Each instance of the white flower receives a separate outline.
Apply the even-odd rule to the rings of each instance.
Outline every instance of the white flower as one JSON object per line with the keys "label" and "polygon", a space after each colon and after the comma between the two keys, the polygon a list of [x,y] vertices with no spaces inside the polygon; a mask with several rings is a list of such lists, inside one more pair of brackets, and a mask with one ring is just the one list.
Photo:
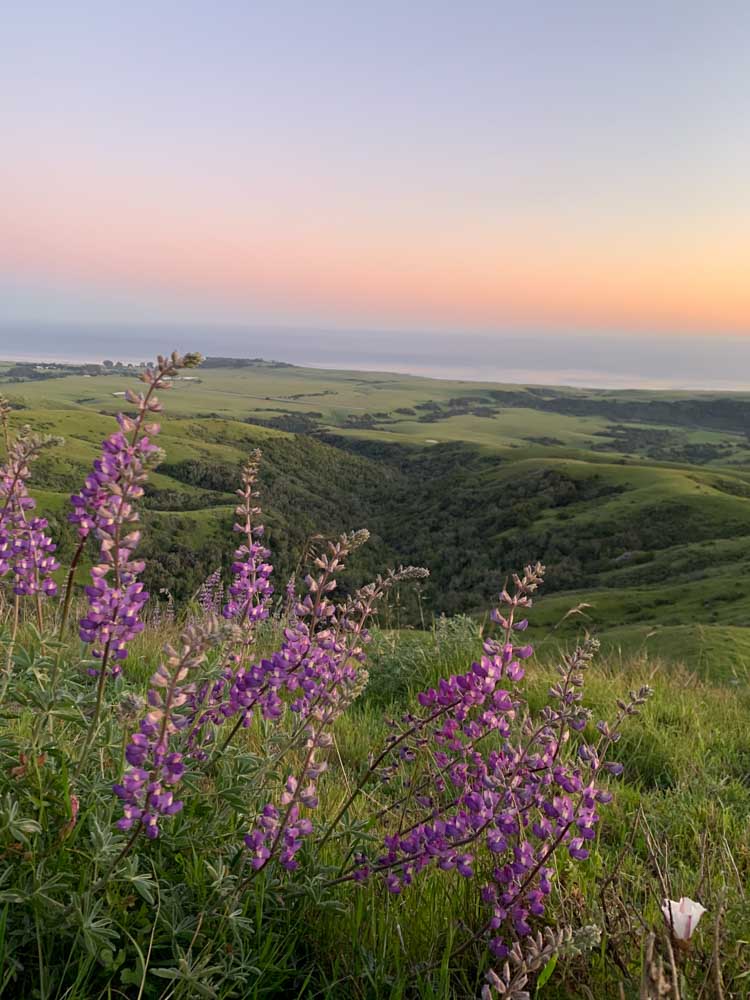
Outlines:
{"label": "white flower", "polygon": [[668,925],[672,929],[675,939],[686,941],[690,939],[701,917],[707,911],[701,904],[687,897],[682,897],[678,902],[670,900],[664,900],[661,907]]}

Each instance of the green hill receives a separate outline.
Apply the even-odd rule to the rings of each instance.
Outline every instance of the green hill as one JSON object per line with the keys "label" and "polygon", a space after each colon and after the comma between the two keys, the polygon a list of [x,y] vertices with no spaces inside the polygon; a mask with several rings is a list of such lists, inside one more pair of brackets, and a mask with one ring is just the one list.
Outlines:
{"label": "green hill", "polygon": [[[373,542],[357,556],[345,585],[360,582],[389,562],[420,563],[433,572],[418,601],[412,593],[392,611],[400,624],[418,623],[426,614],[484,613],[507,572],[531,559],[541,558],[549,569],[540,627],[564,636],[584,618],[611,650],[646,651],[728,679],[749,662],[750,594],[742,582],[750,564],[750,397],[739,394],[612,392],[438,381],[390,374],[321,371],[256,362],[220,367],[199,369],[196,381],[178,381],[167,396],[160,443],[166,454],[146,491],[144,552],[151,560],[149,586],[186,599],[222,559],[240,466],[251,449],[263,448],[262,496],[280,590],[312,536],[367,525]],[[41,506],[50,514],[64,557],[74,544],[65,520],[66,495],[80,484],[135,372],[89,375],[59,372],[24,380],[0,372],[0,389],[18,408],[13,421],[65,437],[65,447],[47,452],[35,471]],[[569,608],[588,605],[561,625]]]}

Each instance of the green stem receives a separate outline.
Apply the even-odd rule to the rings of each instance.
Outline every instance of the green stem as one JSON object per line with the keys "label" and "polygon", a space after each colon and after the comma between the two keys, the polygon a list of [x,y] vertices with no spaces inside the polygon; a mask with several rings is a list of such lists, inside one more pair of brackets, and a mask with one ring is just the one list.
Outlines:
{"label": "green stem", "polygon": [[0,702],[3,701],[8,687],[12,670],[13,654],[18,628],[19,621],[20,601],[20,597],[15,595],[14,600],[13,621],[10,640],[8,648],[5,673],[3,680],[2,692],[0,695]]}
{"label": "green stem", "polygon": [[368,768],[336,814],[325,833],[318,843],[318,849],[322,848],[329,839],[338,823],[385,758],[395,749],[413,734],[451,708],[455,707],[460,702],[456,701],[438,709],[429,716],[417,722],[386,747],[379,754]]}
{"label": "green stem", "polygon": [[85,763],[87,755],[96,733],[100,718],[106,680],[106,674],[110,648],[110,641],[108,641],[105,647],[102,659],[100,673],[97,688],[97,698],[94,713],[84,743],[83,749],[75,771],[72,779],[75,780],[79,777]]}
{"label": "green stem", "polygon": [[76,570],[85,545],[85,539],[81,539],[71,561],[66,582],[65,593],[59,630],[59,638],[62,640],[70,609]]}

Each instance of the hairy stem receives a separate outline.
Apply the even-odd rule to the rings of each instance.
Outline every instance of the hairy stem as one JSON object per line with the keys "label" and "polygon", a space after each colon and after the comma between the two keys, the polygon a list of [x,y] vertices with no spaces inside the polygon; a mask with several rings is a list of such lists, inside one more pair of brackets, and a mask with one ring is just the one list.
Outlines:
{"label": "hairy stem", "polygon": [[109,639],[103,653],[97,687],[97,695],[94,712],[84,743],[81,755],[73,775],[75,781],[80,775],[98,727],[103,701],[110,647]]}
{"label": "hairy stem", "polygon": [[81,539],[72,558],[66,580],[65,591],[58,636],[61,640],[63,638],[69,614],[74,586],[74,582],[76,570],[85,546],[85,539]]}

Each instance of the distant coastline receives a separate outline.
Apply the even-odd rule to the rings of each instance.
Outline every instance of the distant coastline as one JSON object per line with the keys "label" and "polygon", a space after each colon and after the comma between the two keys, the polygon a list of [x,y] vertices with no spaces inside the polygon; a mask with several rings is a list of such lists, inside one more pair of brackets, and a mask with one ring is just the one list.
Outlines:
{"label": "distant coastline", "polygon": [[397,374],[445,380],[617,390],[708,392],[750,392],[750,338],[598,337],[591,335],[536,334],[478,335],[379,334],[368,331],[310,331],[199,326],[121,327],[111,325],[77,327],[15,326],[0,326],[0,359],[11,362],[56,362],[64,364],[100,363],[106,358],[133,364],[151,356],[155,343],[163,350],[193,349],[217,356],[241,358],[261,357],[310,368]]}
{"label": "distant coastline", "polygon": [[697,377],[695,381],[642,378],[636,381],[633,377],[594,371],[546,371],[542,369],[519,369],[511,368],[494,370],[488,366],[454,366],[428,364],[414,364],[407,369],[403,367],[385,369],[352,361],[343,361],[338,365],[323,364],[308,360],[299,361],[299,366],[327,370],[333,369],[411,375],[442,380],[506,384],[558,386],[583,389],[704,392],[750,392],[750,377],[743,382],[727,379],[708,380]]}

